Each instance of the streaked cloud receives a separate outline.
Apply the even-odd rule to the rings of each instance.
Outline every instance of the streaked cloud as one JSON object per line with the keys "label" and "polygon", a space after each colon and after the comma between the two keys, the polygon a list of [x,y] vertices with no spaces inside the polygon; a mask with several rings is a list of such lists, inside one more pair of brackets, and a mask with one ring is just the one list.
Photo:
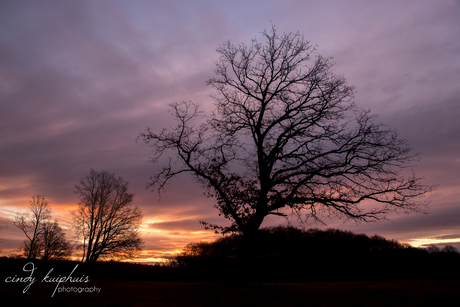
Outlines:
{"label": "streaked cloud", "polygon": [[[198,219],[224,224],[209,200],[205,198],[199,185],[186,176],[177,178],[168,185],[161,198],[144,188],[157,166],[148,163],[149,148],[135,139],[147,125],[156,131],[171,124],[167,104],[184,100],[198,102],[206,112],[212,107],[211,90],[204,81],[213,75],[216,48],[227,39],[247,43],[273,22],[280,31],[299,31],[318,46],[319,53],[335,57],[337,74],[343,74],[357,90],[356,104],[379,115],[379,120],[393,128],[421,154],[422,160],[413,170],[426,178],[426,184],[439,184],[439,189],[427,197],[432,201],[427,214],[392,216],[389,223],[352,225],[332,221],[329,226],[346,227],[357,232],[376,233],[403,241],[455,235],[459,226],[460,146],[460,88],[457,83],[460,78],[460,6],[458,1],[392,1],[371,2],[362,0],[334,1],[226,1],[170,1],[65,1],[2,1],[0,6],[0,214],[3,221],[10,222],[15,213],[25,209],[31,196],[40,193],[48,199],[58,220],[67,226],[71,210],[79,203],[72,186],[92,168],[110,171],[130,182],[130,188],[135,194],[135,202],[145,213],[146,259],[179,248],[190,242],[214,237],[213,232],[201,230]],[[22,235],[10,224],[0,235],[7,238],[6,246],[15,245]],[[264,225],[285,223],[284,219],[269,219]]]}

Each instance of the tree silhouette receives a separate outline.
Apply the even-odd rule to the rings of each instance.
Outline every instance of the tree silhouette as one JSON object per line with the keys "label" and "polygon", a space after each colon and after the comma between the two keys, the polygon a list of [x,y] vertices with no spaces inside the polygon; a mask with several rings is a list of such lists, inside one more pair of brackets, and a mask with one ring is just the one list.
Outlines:
{"label": "tree silhouette", "polygon": [[159,132],[148,129],[138,136],[153,149],[153,162],[158,162],[160,157],[172,150],[174,157],[152,177],[149,184],[160,192],[174,176],[189,172],[205,187],[208,197],[215,199],[215,206],[224,217],[232,221],[232,226],[224,227],[202,221],[203,226],[223,232],[240,232],[250,235],[257,231],[267,215],[285,216],[291,211],[303,219],[312,218],[320,222],[324,216],[349,219],[357,221],[373,221],[384,219],[389,212],[398,211],[409,212],[423,210],[424,202],[417,199],[434,188],[422,185],[416,174],[405,174],[404,170],[419,158],[412,152],[406,141],[399,139],[396,134],[385,126],[374,122],[375,118],[367,111],[358,109],[353,102],[354,88],[346,84],[345,78],[332,73],[333,59],[317,54],[316,49],[298,33],[286,33],[279,35],[273,26],[271,31],[263,31],[264,44],[254,39],[249,46],[243,44],[235,45],[228,41],[217,49],[220,57],[216,64],[216,75],[206,82],[215,89],[215,110],[207,116],[198,110],[198,106],[190,102],[174,103],[171,110],[177,125]]}
{"label": "tree silhouette", "polygon": [[457,248],[452,245],[447,245],[441,250],[440,251],[440,252],[447,253],[455,254],[459,254],[459,252]]}
{"label": "tree silhouette", "polygon": [[142,243],[138,229],[142,219],[142,213],[139,208],[132,206],[133,198],[133,194],[128,192],[128,183],[121,178],[105,171],[97,172],[91,169],[89,175],[83,177],[75,187],[75,193],[79,194],[80,201],[78,211],[74,215],[74,227],[79,237],[83,239],[83,243],[81,247],[83,250],[83,255],[82,260],[89,262],[95,262],[101,257],[124,258],[131,258],[142,249]]}
{"label": "tree silhouette", "polygon": [[441,250],[436,245],[432,244],[430,244],[430,245],[426,247],[427,252],[431,254],[441,253],[440,252]]}
{"label": "tree silhouette", "polygon": [[[7,226],[8,225],[0,225],[0,230],[5,229]],[[0,237],[0,243],[3,243],[5,240],[3,237]],[[2,250],[3,249],[0,249],[0,253]]]}
{"label": "tree silhouette", "polygon": [[22,244],[20,249],[25,256],[29,259],[41,258],[43,260],[61,259],[70,256],[72,252],[72,248],[66,239],[63,231],[56,221],[51,222],[51,209],[47,200],[43,196],[37,195],[32,197],[29,206],[28,212],[22,213],[18,213],[15,217],[13,224],[24,232],[27,238]]}
{"label": "tree silhouette", "polygon": [[27,238],[23,243],[20,249],[27,258],[28,259],[35,259],[39,257],[43,249],[42,235],[43,233],[43,224],[49,221],[51,217],[51,210],[48,206],[49,204],[45,197],[38,195],[32,197],[29,203],[29,208],[28,212],[22,213],[17,213],[14,220],[13,225],[22,230]]}
{"label": "tree silhouette", "polygon": [[63,259],[69,257],[72,253],[72,247],[65,237],[65,234],[60,226],[58,224],[56,220],[52,222],[47,222],[43,223],[43,231],[42,235],[43,253],[42,260],[52,260]]}

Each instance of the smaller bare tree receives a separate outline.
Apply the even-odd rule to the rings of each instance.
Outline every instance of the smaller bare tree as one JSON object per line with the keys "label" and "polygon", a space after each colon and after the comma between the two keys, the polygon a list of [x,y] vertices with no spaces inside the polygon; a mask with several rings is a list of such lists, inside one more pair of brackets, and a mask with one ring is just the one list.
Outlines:
{"label": "smaller bare tree", "polygon": [[441,250],[440,251],[440,252],[454,254],[459,254],[459,252],[457,248],[452,245],[447,245]]}
{"label": "smaller bare tree", "polygon": [[[0,230],[5,229],[7,226],[8,225],[0,225]],[[4,242],[6,240],[2,237],[0,237],[0,243]],[[0,252],[2,252],[2,249],[0,249]]]}
{"label": "smaller bare tree", "polygon": [[91,169],[89,175],[83,177],[75,187],[75,193],[79,195],[80,201],[78,210],[74,215],[74,227],[76,230],[77,236],[83,240],[81,247],[83,251],[82,261],[89,262],[95,262],[101,257],[110,257],[120,259],[132,258],[141,250],[143,242],[138,231],[142,218],[142,213],[139,208],[132,206],[133,198],[134,194],[128,192],[128,183],[121,178],[105,171],[97,172]]}
{"label": "smaller bare tree", "polygon": [[439,247],[435,246],[437,245],[431,244],[430,245],[426,247],[426,251],[431,254],[435,254],[440,252],[440,251]]}
{"label": "smaller bare tree", "polygon": [[37,195],[32,197],[29,206],[28,212],[20,213],[17,214],[13,223],[17,227],[23,231],[27,238],[19,248],[22,254],[29,259],[41,258],[43,260],[49,260],[62,259],[70,256],[72,252],[72,248],[70,244],[65,238],[65,234],[57,221],[51,221],[51,209],[47,200],[43,196]]}
{"label": "smaller bare tree", "polygon": [[49,204],[45,197],[36,194],[30,201],[28,212],[22,213],[18,213],[15,217],[13,224],[15,226],[23,231],[27,238],[23,243],[20,249],[27,259],[35,259],[39,257],[43,249],[43,242],[41,237],[43,233],[43,229],[42,225],[51,219],[51,210],[48,206]]}
{"label": "smaller bare tree", "polygon": [[65,234],[60,226],[59,226],[57,220],[52,222],[45,222],[42,227],[43,229],[42,237],[43,251],[42,260],[53,260],[64,259],[68,257],[72,254],[72,247],[70,243],[65,239]]}

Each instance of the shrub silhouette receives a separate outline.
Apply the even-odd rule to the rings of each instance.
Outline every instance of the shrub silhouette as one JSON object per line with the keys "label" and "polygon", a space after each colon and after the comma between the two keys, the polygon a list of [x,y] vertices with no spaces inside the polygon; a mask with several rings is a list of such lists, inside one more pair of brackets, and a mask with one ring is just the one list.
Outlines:
{"label": "shrub silhouette", "polygon": [[304,231],[291,227],[276,227],[261,229],[256,237],[250,240],[250,244],[244,249],[244,238],[240,235],[233,235],[220,238],[211,243],[205,242],[189,243],[181,254],[175,257],[175,260],[181,264],[186,265],[189,258],[228,258],[241,256],[244,253],[251,256],[261,258],[265,257],[276,258],[282,257],[317,256],[322,257],[339,253],[343,255],[354,255],[373,252],[382,252],[392,250],[403,250],[411,247],[406,244],[402,244],[394,240],[389,240],[377,235],[370,237],[363,234],[355,234],[349,231],[330,229],[325,230],[311,229]]}
{"label": "shrub silhouette", "polygon": [[434,278],[443,272],[458,272],[459,254],[450,252],[450,259],[435,257],[424,249],[414,248],[407,244],[401,243],[395,240],[389,240],[377,235],[370,236],[334,229],[321,230],[317,229],[302,230],[291,227],[274,227],[261,229],[253,238],[249,239],[237,234],[220,238],[213,242],[198,242],[187,245],[183,252],[175,256],[172,260],[175,266],[188,269],[194,276],[203,279],[246,280],[262,280],[266,281],[275,280],[301,280],[306,281],[313,280],[402,279]]}

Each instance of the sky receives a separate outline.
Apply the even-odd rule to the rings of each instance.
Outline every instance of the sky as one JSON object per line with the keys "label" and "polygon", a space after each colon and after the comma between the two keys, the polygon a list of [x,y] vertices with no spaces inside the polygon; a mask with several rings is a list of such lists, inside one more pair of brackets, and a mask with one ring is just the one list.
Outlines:
{"label": "sky", "polygon": [[[430,203],[425,213],[390,215],[388,221],[362,224],[331,220],[327,226],[306,225],[317,228],[337,228],[370,235],[376,234],[417,246],[431,244],[460,246],[460,92],[460,0],[388,0],[382,1],[348,0],[272,0],[194,1],[190,0],[142,1],[0,1],[0,224],[7,227],[1,231],[0,255],[12,255],[25,237],[11,222],[16,214],[26,210],[32,195],[44,195],[51,205],[53,215],[67,232],[67,239],[75,240],[70,228],[71,214],[78,206],[78,196],[73,191],[75,184],[92,169],[109,171],[129,182],[129,190],[135,194],[134,202],[144,213],[141,235],[145,242],[144,250],[135,261],[153,261],[181,250],[187,243],[218,238],[211,230],[203,230],[198,219],[224,224],[198,184],[185,175],[170,182],[161,198],[145,186],[160,165],[149,164],[150,148],[136,138],[147,126],[156,132],[170,125],[168,105],[175,102],[190,101],[199,104],[205,112],[213,108],[212,88],[204,82],[214,75],[214,63],[218,57],[216,48],[226,41],[248,44],[274,23],[279,32],[300,32],[323,56],[334,56],[334,72],[346,77],[348,84],[356,87],[355,103],[377,115],[379,121],[395,129],[421,156],[421,160],[413,169],[416,174],[425,178],[424,183],[440,186],[425,197]],[[263,226],[287,225],[286,219],[273,217],[265,221]]]}

